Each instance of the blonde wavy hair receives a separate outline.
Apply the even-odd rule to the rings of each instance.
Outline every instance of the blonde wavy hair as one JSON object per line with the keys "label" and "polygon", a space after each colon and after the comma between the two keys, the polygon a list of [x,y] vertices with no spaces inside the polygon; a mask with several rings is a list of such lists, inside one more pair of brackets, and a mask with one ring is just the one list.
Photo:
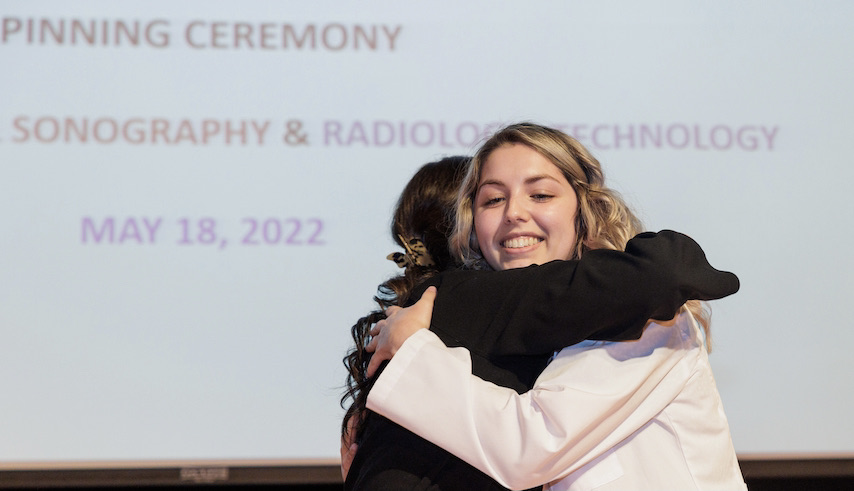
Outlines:
{"label": "blonde wavy hair", "polygon": [[[494,150],[506,145],[522,144],[538,152],[560,169],[577,195],[578,209],[573,223],[577,237],[572,256],[566,259],[579,259],[587,250],[600,249],[625,250],[626,243],[633,237],[644,230],[642,223],[628,206],[617,191],[607,187],[601,165],[597,159],[574,138],[558,130],[529,122],[524,122],[507,126],[499,130],[484,142],[473,158],[457,196],[455,228],[449,240],[451,253],[459,259],[464,266],[475,269],[491,269],[480,252],[474,228],[474,204],[483,166]],[[682,308],[689,310],[702,328],[706,336],[706,345],[710,350],[710,312],[705,302],[690,300]]]}

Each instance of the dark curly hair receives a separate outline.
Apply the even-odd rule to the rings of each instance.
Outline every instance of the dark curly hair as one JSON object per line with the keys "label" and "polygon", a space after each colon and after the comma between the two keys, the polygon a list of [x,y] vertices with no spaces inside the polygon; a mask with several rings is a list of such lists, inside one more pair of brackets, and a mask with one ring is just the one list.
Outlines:
{"label": "dark curly hair", "polygon": [[399,199],[392,219],[391,232],[393,238],[402,248],[401,236],[405,240],[416,238],[422,241],[435,264],[431,266],[411,265],[405,268],[404,273],[394,277],[379,285],[374,299],[380,308],[359,319],[350,329],[354,345],[342,361],[348,371],[345,394],[341,398],[342,409],[352,400],[342,423],[342,435],[347,436],[349,419],[355,416],[355,436],[350,440],[357,442],[364,424],[367,396],[374,379],[368,379],[366,372],[371,354],[364,349],[369,340],[369,332],[374,323],[385,318],[384,309],[393,305],[402,305],[406,303],[413,288],[426,279],[455,265],[449,250],[448,239],[453,229],[453,215],[458,189],[470,161],[470,157],[454,156],[426,164],[420,168],[405,187]]}

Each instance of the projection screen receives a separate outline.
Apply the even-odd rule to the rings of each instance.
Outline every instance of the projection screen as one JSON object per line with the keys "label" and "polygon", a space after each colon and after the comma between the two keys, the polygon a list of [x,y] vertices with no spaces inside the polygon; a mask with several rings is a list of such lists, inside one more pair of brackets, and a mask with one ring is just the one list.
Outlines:
{"label": "projection screen", "polygon": [[284,1],[4,1],[0,29],[0,225],[0,388],[0,469],[157,465],[173,462],[337,463],[344,356],[353,322],[372,309],[376,286],[399,270],[385,256],[397,250],[388,231],[391,210],[403,185],[420,165],[449,155],[472,154],[483,137],[506,123],[528,120],[555,126],[577,137],[601,160],[610,183],[632,204],[650,230],[675,229],[695,237],[715,266],[738,273],[742,286],[739,294],[712,304],[714,349],[711,358],[739,457],[854,456],[852,322],[848,308],[854,264],[851,253],[854,104],[854,6],[851,2],[663,1],[400,2]]}

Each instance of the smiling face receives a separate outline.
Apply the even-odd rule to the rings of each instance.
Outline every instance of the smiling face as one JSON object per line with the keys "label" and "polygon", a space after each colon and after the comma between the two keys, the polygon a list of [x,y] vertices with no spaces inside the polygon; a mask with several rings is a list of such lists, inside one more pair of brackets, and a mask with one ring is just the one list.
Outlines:
{"label": "smiling face", "polygon": [[524,267],[534,264],[542,264],[557,259],[570,259],[576,243],[575,217],[578,210],[578,197],[560,169],[541,154],[528,146],[520,144],[505,144],[494,150],[483,164],[474,203],[474,227],[478,245],[485,260],[496,270]]}

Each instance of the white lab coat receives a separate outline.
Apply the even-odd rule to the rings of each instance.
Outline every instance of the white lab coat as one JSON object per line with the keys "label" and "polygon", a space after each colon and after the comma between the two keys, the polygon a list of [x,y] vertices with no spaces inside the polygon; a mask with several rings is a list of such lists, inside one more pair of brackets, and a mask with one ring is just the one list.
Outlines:
{"label": "white lab coat", "polygon": [[370,392],[367,407],[454,454],[511,489],[523,489],[546,483],[545,490],[633,490],[746,489],[733,447],[728,426],[699,327],[689,313],[682,312],[671,327],[651,323],[640,340],[631,342],[586,342],[563,349],[540,376],[532,390],[522,395],[471,375],[470,355],[465,348],[447,348],[432,331],[422,330],[403,343]]}

